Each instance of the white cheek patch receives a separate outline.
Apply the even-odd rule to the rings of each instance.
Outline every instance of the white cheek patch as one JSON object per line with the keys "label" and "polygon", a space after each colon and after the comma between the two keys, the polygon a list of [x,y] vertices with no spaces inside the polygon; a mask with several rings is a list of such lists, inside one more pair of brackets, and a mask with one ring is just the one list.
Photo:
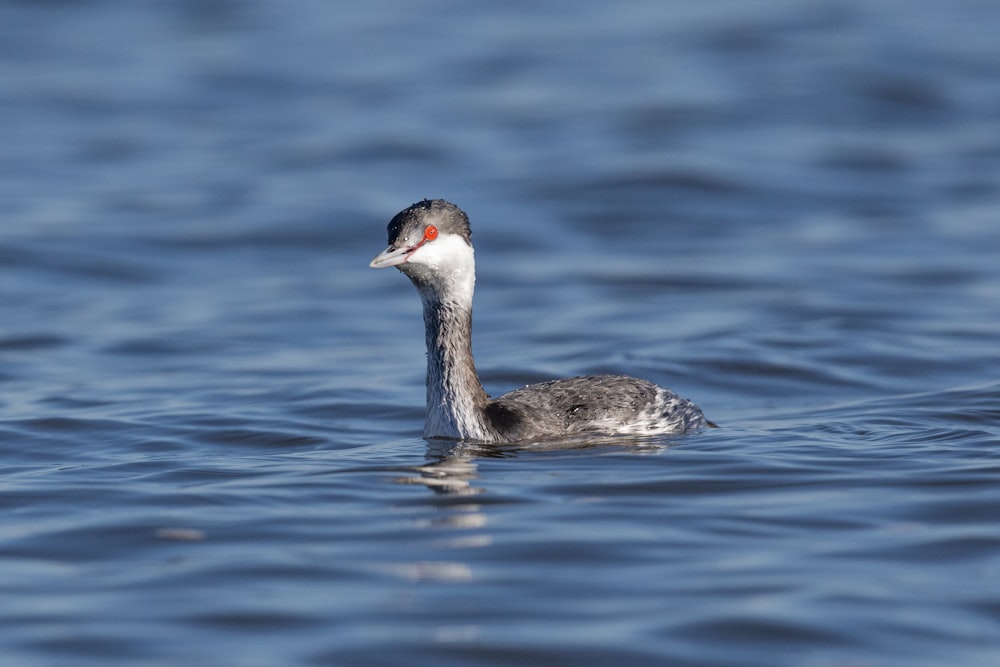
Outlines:
{"label": "white cheek patch", "polygon": [[410,262],[420,264],[439,269],[443,267],[457,267],[465,262],[465,257],[472,257],[472,249],[460,236],[448,234],[439,236],[436,240],[426,242],[413,252],[409,260]]}
{"label": "white cheek patch", "polygon": [[426,242],[410,255],[407,263],[426,268],[440,280],[438,288],[439,294],[459,300],[471,302],[475,279],[475,271],[474,252],[471,246],[458,235],[441,235],[435,240]]}

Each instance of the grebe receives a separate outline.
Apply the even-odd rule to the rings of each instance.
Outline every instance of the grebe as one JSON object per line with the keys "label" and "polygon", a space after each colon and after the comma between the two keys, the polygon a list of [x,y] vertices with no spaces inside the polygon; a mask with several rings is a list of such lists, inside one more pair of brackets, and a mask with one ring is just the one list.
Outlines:
{"label": "grebe", "polygon": [[577,377],[530,385],[492,399],[485,393],[475,367],[471,347],[472,304],[475,279],[474,253],[468,216],[460,208],[444,200],[424,200],[401,211],[388,224],[388,247],[370,262],[372,268],[396,267],[412,281],[422,298],[427,354],[425,438],[443,438],[494,443],[536,440],[582,434],[682,434],[707,424],[701,410],[691,402],[651,382],[627,376],[606,375]]}

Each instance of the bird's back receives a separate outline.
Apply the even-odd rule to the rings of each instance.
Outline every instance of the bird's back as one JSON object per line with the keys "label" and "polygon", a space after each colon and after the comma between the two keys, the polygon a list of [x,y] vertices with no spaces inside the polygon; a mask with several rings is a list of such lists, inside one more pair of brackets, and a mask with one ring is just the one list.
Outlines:
{"label": "bird's back", "polygon": [[703,425],[705,421],[700,409],[671,391],[645,380],[624,376],[601,375],[575,377],[526,386],[494,399],[487,408],[487,416],[516,439],[588,433],[623,434],[680,434]]}

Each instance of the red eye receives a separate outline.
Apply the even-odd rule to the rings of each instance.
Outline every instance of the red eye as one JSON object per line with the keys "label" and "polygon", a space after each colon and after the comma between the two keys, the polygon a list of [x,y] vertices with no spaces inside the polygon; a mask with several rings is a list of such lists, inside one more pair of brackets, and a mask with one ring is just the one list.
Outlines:
{"label": "red eye", "polygon": [[438,231],[436,226],[430,225],[425,228],[424,235],[425,240],[430,241],[436,239],[438,235]]}

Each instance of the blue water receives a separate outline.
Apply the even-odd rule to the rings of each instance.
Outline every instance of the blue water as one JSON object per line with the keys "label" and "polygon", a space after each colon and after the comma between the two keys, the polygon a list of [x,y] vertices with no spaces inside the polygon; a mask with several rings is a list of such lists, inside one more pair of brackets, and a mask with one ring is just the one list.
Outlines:
{"label": "blue water", "polygon": [[[0,663],[6,665],[625,665],[866,667],[1000,664],[1000,4],[986,0],[845,2],[445,2],[154,2],[66,0],[0,3]],[[720,427],[680,438],[620,439],[494,449],[422,441],[424,352],[418,298],[402,275],[368,269],[394,212],[423,197],[448,197],[470,213],[478,253],[475,352],[487,391],[496,394],[533,381],[593,372],[628,373],[657,381],[696,401]]]}

